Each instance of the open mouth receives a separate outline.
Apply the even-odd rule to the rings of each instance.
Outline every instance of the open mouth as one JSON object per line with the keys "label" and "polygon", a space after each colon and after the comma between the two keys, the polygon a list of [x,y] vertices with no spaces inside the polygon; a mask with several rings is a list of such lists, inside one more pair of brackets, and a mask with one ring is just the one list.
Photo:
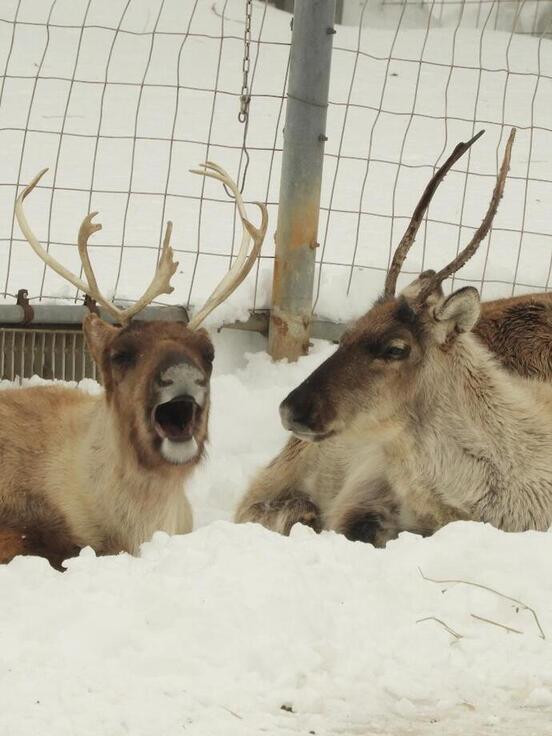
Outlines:
{"label": "open mouth", "polygon": [[159,404],[153,409],[153,425],[156,432],[161,439],[167,439],[173,442],[186,442],[192,438],[195,427],[196,416],[199,408],[195,401],[189,396],[177,396],[169,401]]}

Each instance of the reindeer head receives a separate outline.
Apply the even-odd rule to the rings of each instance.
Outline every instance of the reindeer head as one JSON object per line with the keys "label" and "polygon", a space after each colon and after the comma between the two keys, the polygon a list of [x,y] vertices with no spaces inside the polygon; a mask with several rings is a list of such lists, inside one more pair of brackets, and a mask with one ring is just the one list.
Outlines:
{"label": "reindeer head", "polygon": [[131,322],[132,318],[159,295],[173,292],[170,281],[177,267],[170,244],[172,223],[167,224],[161,255],[152,281],[141,298],[127,309],[120,309],[101,294],[88,256],[88,238],[102,226],[92,222],[96,213],[87,214],[79,230],[78,247],[86,282],[67,270],[46,251],[30,229],[23,210],[23,202],[47,170],[42,171],[19,195],[15,210],[20,227],[29,243],[42,260],[60,275],[97,302],[120,326],[114,326],[92,313],[85,318],[83,328],[90,352],[102,375],[107,404],[112,408],[120,437],[134,449],[138,461],[143,467],[154,468],[164,464],[187,465],[199,461],[206,440],[209,408],[209,384],[215,351],[206,331],[198,328],[208,314],[236,288],[250,271],[262,246],[268,222],[266,207],[257,203],[262,213],[261,227],[257,229],[249,222],[238,187],[221,167],[207,161],[202,170],[194,172],[220,180],[234,192],[243,228],[242,242],[235,262],[204,305],[187,325],[180,322]]}
{"label": "reindeer head", "polygon": [[198,460],[201,455],[206,438],[209,407],[209,384],[214,354],[212,343],[204,330],[191,330],[180,322],[133,322],[123,327],[112,326],[92,313],[84,320],[83,327],[89,349],[101,372],[107,402],[112,406],[121,435],[136,449],[139,461],[143,466],[154,467],[162,460],[176,464],[183,464]]}
{"label": "reindeer head", "polygon": [[396,250],[387,276],[383,297],[345,333],[336,352],[317,369],[281,403],[280,412],[284,427],[302,439],[316,441],[340,433],[361,419],[363,426],[381,432],[393,426],[393,419],[400,407],[416,397],[422,386],[420,376],[436,359],[448,353],[460,335],[470,331],[479,319],[480,309],[478,291],[471,287],[462,288],[445,298],[441,285],[446,278],[457,271],[475,252],[489,230],[501,199],[508,170],[515,131],[511,131],[488,211],[468,244],[451,263],[437,273],[433,271],[425,271],[399,295],[395,295],[397,277],[435,190],[455,161],[480,137],[480,133],[467,143],[460,143],[427,186],[404,236]]}

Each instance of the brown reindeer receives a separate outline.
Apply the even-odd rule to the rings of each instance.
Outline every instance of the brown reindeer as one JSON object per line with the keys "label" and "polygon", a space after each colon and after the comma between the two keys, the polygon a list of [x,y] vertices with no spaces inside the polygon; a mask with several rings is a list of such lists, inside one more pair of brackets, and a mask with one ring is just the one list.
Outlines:
{"label": "brown reindeer", "polygon": [[[279,456],[257,477],[237,510],[237,521],[256,521],[285,534],[296,521],[341,532],[350,537],[381,545],[404,529],[428,534],[455,518],[487,521],[504,530],[547,529],[552,523],[552,386],[507,372],[483,343],[495,317],[523,303],[513,299],[505,308],[492,303],[486,319],[476,289],[467,286],[445,298],[440,284],[471,257],[490,228],[503,191],[515,131],[511,133],[489,209],[468,246],[439,273],[427,272],[395,297],[396,278],[435,188],[455,161],[475,140],[459,145],[427,187],[390,267],[383,297],[346,332],[337,351],[284,400],[279,409],[284,427],[295,434]],[[532,373],[530,359],[517,366],[514,352],[509,350],[504,363],[521,373]]]}
{"label": "brown reindeer", "polygon": [[243,226],[242,246],[234,265],[205,304],[187,326],[179,322],[133,322],[129,321],[158,295],[171,292],[170,280],[177,267],[169,244],[172,225],[168,223],[161,256],[153,280],[142,297],[128,309],[119,309],[100,293],[87,253],[88,237],[102,226],[92,223],[95,212],[86,217],[79,232],[78,245],[86,282],[76,277],[46,252],[30,229],[23,211],[23,202],[41,178],[43,171],[19,195],[15,210],[21,230],[36,253],[58,273],[95,300],[120,326],[111,325],[92,313],[85,318],[83,327],[89,349],[101,372],[104,394],[92,396],[73,389],[53,386],[6,390],[0,394],[0,562],[7,562],[19,553],[45,556],[55,568],[86,545],[100,554],[133,553],[158,529],[173,534],[192,530],[192,512],[182,486],[202,457],[207,439],[209,407],[209,384],[214,352],[206,330],[197,329],[207,314],[232,292],[248,273],[258,254],[267,228],[267,208],[261,204],[262,224],[258,230],[248,221],[239,191],[226,172],[208,161],[201,174],[220,180],[234,192]]}

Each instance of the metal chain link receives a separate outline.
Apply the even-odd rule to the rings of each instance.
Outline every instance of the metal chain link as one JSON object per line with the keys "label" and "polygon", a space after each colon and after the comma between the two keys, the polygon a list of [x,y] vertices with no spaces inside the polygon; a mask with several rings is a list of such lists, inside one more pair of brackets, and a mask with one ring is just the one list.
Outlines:
{"label": "metal chain link", "polygon": [[243,78],[240,99],[240,111],[238,115],[238,120],[242,123],[246,123],[248,118],[250,101],[251,97],[249,87],[250,50],[251,34],[251,25],[253,0],[246,0],[246,10],[244,36],[244,53],[242,65]]}

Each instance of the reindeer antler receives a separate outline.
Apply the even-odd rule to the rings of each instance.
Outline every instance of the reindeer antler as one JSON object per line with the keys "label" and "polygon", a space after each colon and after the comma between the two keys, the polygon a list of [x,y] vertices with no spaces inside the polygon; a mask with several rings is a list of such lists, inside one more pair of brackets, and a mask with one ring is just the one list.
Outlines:
{"label": "reindeer antler", "polygon": [[[266,205],[255,201],[261,212],[261,223],[258,229],[248,219],[243,200],[238,187],[225,170],[215,163],[208,161],[200,165],[203,170],[197,169],[191,170],[192,173],[215,179],[226,185],[233,192],[243,228],[242,240],[235,262],[204,304],[189,322],[189,328],[196,329],[213,310],[223,301],[239,286],[249,273],[259,254],[265,237],[268,223],[268,214]],[[248,253],[250,241],[253,240],[253,245],[250,252]]]}
{"label": "reindeer antler", "polygon": [[42,169],[22,191],[17,198],[15,206],[15,214],[22,232],[37,255],[60,276],[93,299],[112,317],[121,324],[126,323],[159,295],[173,292],[170,281],[178,266],[173,257],[173,251],[169,244],[172,231],[172,222],[167,222],[161,255],[152,281],[141,298],[127,309],[121,309],[103,296],[98,287],[88,254],[88,240],[91,235],[101,229],[102,225],[91,222],[98,212],[89,213],[84,219],[79,229],[78,248],[86,279],[86,283],[59,263],[40,243],[30,228],[23,209],[23,201],[36,186],[48,169]]}
{"label": "reindeer antler", "polygon": [[386,279],[384,289],[384,296],[389,297],[395,294],[397,280],[405,259],[414,241],[424,215],[433,197],[438,186],[452,167],[486,131],[482,130],[468,141],[458,143],[454,150],[444,163],[433,176],[424,191],[415,209],[409,224],[400,242],[395,251]]}
{"label": "reindeer antler", "polygon": [[[96,301],[109,314],[118,322],[126,323],[159,295],[173,292],[170,281],[179,264],[174,261],[170,240],[172,232],[172,222],[167,222],[161,255],[152,281],[140,299],[126,309],[120,309],[101,294],[88,254],[88,240],[91,235],[101,229],[102,225],[91,222],[98,212],[89,213],[84,219],[80,227],[78,237],[78,247],[86,282],[68,270],[44,249],[30,228],[23,209],[23,201],[36,186],[48,169],[44,169],[25,187],[16,200],[15,213],[22,232],[37,255],[59,275]],[[188,325],[189,329],[196,329],[211,311],[229,296],[245,278],[250,271],[261,249],[268,225],[268,215],[266,205],[256,202],[261,211],[261,224],[258,229],[248,220],[243,200],[237,186],[226,171],[216,164],[209,161],[201,165],[204,170],[193,170],[198,174],[216,179],[225,184],[234,194],[243,228],[242,242],[236,260],[229,271]],[[252,238],[253,246],[249,253],[249,245]]]}
{"label": "reindeer antler", "polygon": [[517,129],[512,128],[506,146],[502,162],[488,209],[480,225],[467,245],[451,262],[428,280],[421,290],[416,299],[419,304],[423,304],[428,297],[435,289],[440,284],[448,277],[456,272],[474,255],[482,241],[489,231],[496,213],[503,194],[506,179],[510,165],[512,147]]}

